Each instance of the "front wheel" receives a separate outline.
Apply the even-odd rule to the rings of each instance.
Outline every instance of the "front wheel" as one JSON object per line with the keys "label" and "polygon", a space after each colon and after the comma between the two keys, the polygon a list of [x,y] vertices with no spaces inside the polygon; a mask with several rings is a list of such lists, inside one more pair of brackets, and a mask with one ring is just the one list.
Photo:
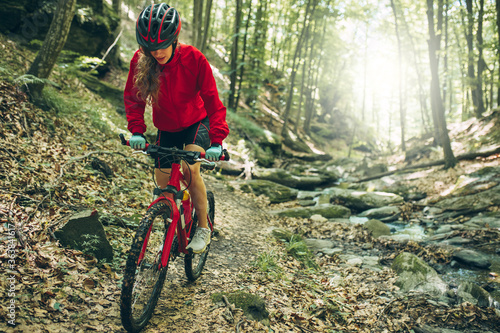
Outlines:
{"label": "front wheel", "polygon": [[[191,251],[185,255],[185,272],[187,277],[189,281],[194,281],[200,276],[203,269],[209,253],[210,243],[204,252],[196,254]],[[213,193],[211,191],[207,191],[207,213],[208,223],[213,235],[214,220],[215,210],[215,202]],[[198,223],[198,219],[196,214],[194,214],[193,221],[193,226],[191,229],[190,239],[193,239]]]}
{"label": "front wheel", "polygon": [[[149,208],[141,222],[134,238],[127,260],[123,279],[121,297],[121,317],[124,328],[129,332],[138,332],[144,328],[150,319],[152,315],[164,284],[168,266],[159,268],[162,251],[167,232],[168,223],[171,213],[171,209],[169,205],[164,202],[159,202]],[[141,251],[143,255],[141,260]]]}

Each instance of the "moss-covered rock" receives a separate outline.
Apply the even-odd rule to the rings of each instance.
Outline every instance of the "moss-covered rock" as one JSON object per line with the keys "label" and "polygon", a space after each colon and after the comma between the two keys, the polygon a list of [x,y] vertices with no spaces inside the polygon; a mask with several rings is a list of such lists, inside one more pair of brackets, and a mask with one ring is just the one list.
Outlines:
{"label": "moss-covered rock", "polygon": [[266,308],[264,300],[260,297],[256,295],[240,291],[229,293],[216,293],[211,296],[212,301],[215,303],[225,302],[223,300],[223,296],[226,296],[227,300],[238,308],[242,309],[245,314],[249,319],[263,322],[264,324],[269,325],[269,313]]}
{"label": "moss-covered rock", "polygon": [[[106,50],[115,39],[115,35],[120,19],[105,1],[101,0],[79,0],[77,3],[76,13],[73,19],[68,37],[64,48],[84,55],[97,57],[102,56],[101,51]],[[57,0],[38,1],[30,0],[18,0],[20,1],[7,0],[7,2],[3,1],[0,7],[0,32],[7,34],[14,38],[28,42],[35,40],[44,40],[45,36],[48,31],[57,6]],[[112,57],[113,50],[107,57],[108,62]]]}
{"label": "moss-covered rock", "polygon": [[270,212],[276,215],[281,216],[303,218],[309,218],[313,215],[320,215],[326,218],[346,218],[350,216],[351,212],[348,208],[338,205],[323,204],[325,205],[321,205],[310,207],[303,207],[288,209],[281,210]]}
{"label": "moss-covered rock", "polygon": [[279,184],[270,181],[264,180],[247,180],[243,186],[242,190],[247,193],[249,188],[257,195],[264,195],[269,198],[271,203],[280,203],[294,200],[297,198],[298,190]]}
{"label": "moss-covered rock", "polygon": [[391,233],[390,228],[384,223],[378,220],[374,219],[372,219],[363,224],[363,227],[368,230],[369,230],[372,236],[372,237],[377,238],[384,235],[390,235]]}
{"label": "moss-covered rock", "polygon": [[395,284],[404,292],[412,290],[429,293],[435,296],[441,296],[447,291],[447,285],[439,276],[435,270],[414,254],[403,252],[396,257],[392,265],[392,269],[397,273],[399,277]]}

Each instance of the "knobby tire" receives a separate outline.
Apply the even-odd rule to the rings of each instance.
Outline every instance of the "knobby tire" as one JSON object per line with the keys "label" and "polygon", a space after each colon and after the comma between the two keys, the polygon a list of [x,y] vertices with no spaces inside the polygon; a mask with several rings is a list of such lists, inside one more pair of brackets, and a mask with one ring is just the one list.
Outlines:
{"label": "knobby tire", "polygon": [[[185,255],[184,259],[185,265],[185,272],[187,277],[189,281],[194,281],[199,278],[206,262],[211,244],[209,244],[204,252],[197,254],[191,252]],[[212,228],[214,223],[215,207],[215,202],[213,193],[211,191],[207,191],[207,202],[208,200],[207,209],[208,217],[212,223]],[[191,230],[190,238],[192,239],[196,230],[198,223],[198,219],[193,209],[194,214],[193,219],[193,226]]]}
{"label": "knobby tire", "polygon": [[[161,257],[161,250],[168,228],[167,218],[170,218],[171,212],[171,207],[164,202],[159,202],[148,209],[140,224],[133,241],[127,260],[123,279],[121,297],[121,317],[124,328],[129,332],[138,332],[146,326],[153,313],[164,284],[168,266],[158,269],[158,265]],[[149,238],[144,257],[138,267],[137,263],[150,226],[153,226]]]}

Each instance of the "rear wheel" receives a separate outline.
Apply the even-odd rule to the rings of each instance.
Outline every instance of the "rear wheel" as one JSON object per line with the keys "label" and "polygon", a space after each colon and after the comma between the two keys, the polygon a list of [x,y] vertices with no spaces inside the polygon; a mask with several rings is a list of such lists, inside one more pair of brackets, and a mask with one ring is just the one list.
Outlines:
{"label": "rear wheel", "polygon": [[[141,222],[134,238],[126,264],[123,280],[121,296],[121,317],[124,328],[129,332],[138,332],[145,327],[152,315],[164,284],[168,266],[159,269],[163,246],[167,231],[168,223],[171,213],[171,209],[169,205],[164,202],[159,202],[149,208]],[[139,258],[144,246],[144,255],[139,263]],[[145,243],[150,229],[149,237],[146,245]]]}
{"label": "rear wheel", "polygon": [[[185,255],[185,272],[187,277],[189,281],[194,281],[200,276],[203,269],[209,253],[210,243],[204,252],[197,254],[191,252]],[[209,221],[209,226],[212,231],[213,236],[213,230],[215,210],[215,202],[213,193],[211,191],[207,191],[207,213]],[[198,221],[196,214],[194,214],[193,221],[193,226],[191,230],[190,239],[193,238],[197,227]]]}

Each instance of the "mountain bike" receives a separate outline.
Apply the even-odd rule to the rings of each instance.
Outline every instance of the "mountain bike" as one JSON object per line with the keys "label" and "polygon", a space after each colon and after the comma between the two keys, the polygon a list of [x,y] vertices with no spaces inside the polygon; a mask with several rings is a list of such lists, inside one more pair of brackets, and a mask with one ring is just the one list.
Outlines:
{"label": "mountain bike", "polygon": [[[143,329],[151,318],[164,284],[170,263],[180,256],[184,256],[184,270],[189,281],[195,281],[201,274],[208,256],[210,244],[206,248],[204,252],[196,254],[186,248],[190,239],[194,236],[198,223],[198,219],[188,190],[189,186],[181,170],[181,162],[192,164],[199,162],[206,168],[211,169],[215,168],[215,163],[204,159],[205,153],[162,147],[148,143],[142,152],[155,159],[168,160],[172,163],[170,181],[165,189],[156,188],[155,192],[158,196],[149,206],[138,227],[129,252],[124,272],[121,294],[121,317],[124,328],[129,332],[138,332]],[[208,223],[213,235],[215,204],[213,192],[207,191],[208,208],[207,213]],[[224,150],[220,160],[229,160],[229,154]],[[120,134],[121,143],[128,146],[128,141]]]}

